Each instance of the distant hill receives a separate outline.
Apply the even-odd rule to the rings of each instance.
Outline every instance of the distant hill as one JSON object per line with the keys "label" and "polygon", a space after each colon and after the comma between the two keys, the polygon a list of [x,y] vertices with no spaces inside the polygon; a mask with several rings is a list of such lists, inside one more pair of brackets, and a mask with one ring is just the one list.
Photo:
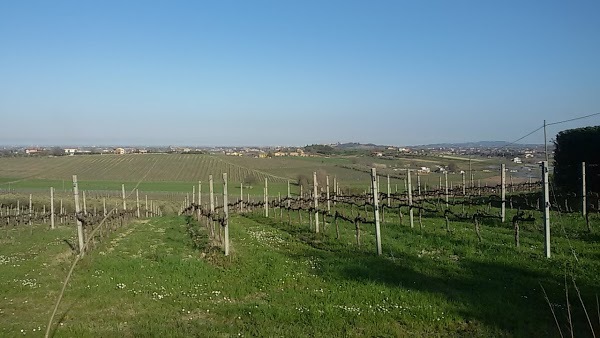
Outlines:
{"label": "distant hill", "polygon": [[[541,144],[511,144],[505,141],[479,141],[475,142],[451,143],[443,143],[419,145],[411,145],[406,147],[415,148],[498,148],[505,147],[510,144],[510,148],[534,148],[544,146]],[[332,145],[335,148],[341,150],[361,150],[380,149],[390,147],[386,145],[379,145],[370,143],[366,144],[352,142],[347,143],[343,143]]]}
{"label": "distant hill", "polygon": [[416,145],[411,147],[426,148],[497,148],[504,147],[508,146],[512,148],[533,148],[543,146],[542,144],[511,144],[505,141],[479,141],[475,142],[451,143],[440,143],[436,144]]}
{"label": "distant hill", "polygon": [[357,149],[369,149],[380,148],[384,147],[384,146],[372,144],[373,143],[366,144],[356,143],[353,142],[349,143],[343,143],[334,145],[335,148],[344,150]]}

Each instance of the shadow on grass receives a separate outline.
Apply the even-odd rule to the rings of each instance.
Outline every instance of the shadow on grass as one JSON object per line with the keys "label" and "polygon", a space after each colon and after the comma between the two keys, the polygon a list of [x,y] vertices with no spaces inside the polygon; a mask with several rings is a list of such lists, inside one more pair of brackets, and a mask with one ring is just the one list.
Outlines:
{"label": "shadow on grass", "polygon": [[[394,253],[394,257],[378,256],[342,243],[338,245],[332,240],[311,232],[308,226],[298,227],[280,223],[276,220],[260,218],[260,222],[287,232],[299,241],[315,249],[302,253],[288,253],[295,259],[305,260],[318,256],[321,265],[317,272],[322,278],[333,283],[337,281],[353,281],[359,283],[377,283],[392,288],[398,288],[442,296],[467,323],[478,322],[511,335],[532,337],[537,336],[559,336],[550,308],[545,300],[540,284],[544,287],[552,303],[560,304],[554,309],[561,322],[563,332],[567,333],[564,276],[559,273],[560,267],[553,270],[535,268],[536,261],[514,260],[514,264],[502,263],[511,260],[510,254],[518,255],[518,252],[489,252],[475,259],[440,260],[435,257],[422,257],[404,252]],[[575,336],[586,336],[591,333],[584,314],[571,283],[571,303]],[[590,312],[595,304],[594,286],[580,281],[576,283]],[[440,237],[449,247],[475,244],[457,240],[448,235],[442,236],[424,232],[423,236]],[[498,256],[505,256],[501,261]]]}
{"label": "shadow on grass", "polygon": [[63,239],[63,242],[67,244],[73,252],[77,252],[77,249],[74,244],[73,244],[67,239]]}

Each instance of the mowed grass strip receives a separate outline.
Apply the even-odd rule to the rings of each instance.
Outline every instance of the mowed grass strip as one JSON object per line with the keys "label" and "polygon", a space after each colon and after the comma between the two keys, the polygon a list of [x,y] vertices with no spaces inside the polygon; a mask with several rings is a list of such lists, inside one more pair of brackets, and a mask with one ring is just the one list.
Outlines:
{"label": "mowed grass strip", "polygon": [[[306,212],[300,225],[294,212],[291,225],[274,218],[266,219],[257,212],[244,216],[233,216],[231,222],[232,255],[227,258],[207,239],[205,227],[180,216],[170,216],[132,224],[119,230],[90,253],[76,270],[59,311],[56,336],[76,337],[89,336],[161,336],[178,337],[201,336],[503,336],[551,336],[557,333],[551,314],[538,283],[544,285],[560,317],[565,319],[564,278],[565,264],[572,264],[572,249],[578,253],[577,281],[585,301],[592,305],[594,292],[598,290],[598,249],[593,236],[580,231],[581,223],[576,219],[560,219],[565,224],[572,224],[568,231],[569,239],[556,237],[555,257],[549,261],[542,257],[542,238],[538,229],[524,227],[519,250],[512,247],[512,229],[498,224],[482,224],[483,243],[478,243],[470,224],[452,222],[452,232],[447,234],[442,219],[424,219],[423,230],[389,223],[382,226],[384,249],[383,257],[375,256],[372,226],[362,225],[362,246],[356,246],[353,225],[340,222],[341,238],[336,240],[334,224],[328,224],[320,235],[312,233]],[[28,228],[2,230],[0,275],[6,276],[0,286],[3,297],[0,314],[0,336],[37,334],[45,325],[72,256],[63,239],[73,242],[74,229],[64,226],[53,232],[38,225],[31,236]],[[585,319],[572,294],[576,333],[586,333]]]}

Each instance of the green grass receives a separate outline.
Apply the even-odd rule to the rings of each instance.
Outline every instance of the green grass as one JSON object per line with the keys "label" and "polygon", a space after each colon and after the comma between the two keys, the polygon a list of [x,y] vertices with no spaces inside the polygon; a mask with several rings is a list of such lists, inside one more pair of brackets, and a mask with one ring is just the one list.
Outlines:
{"label": "green grass", "polygon": [[[577,216],[555,216],[552,259],[543,258],[542,233],[532,224],[522,224],[521,248],[513,247],[512,229],[497,222],[482,224],[483,243],[479,243],[470,224],[452,222],[450,234],[446,233],[442,218],[425,218],[423,230],[397,224],[397,217],[388,215],[382,229],[384,255],[376,257],[372,226],[362,225],[362,245],[356,246],[353,225],[341,223],[341,238],[336,240],[334,224],[329,224],[321,234],[313,234],[306,212],[300,225],[297,213],[292,214],[293,225],[275,218],[266,219],[257,211],[246,216],[234,215],[231,221],[231,256],[227,258],[207,240],[205,227],[192,221],[189,226],[184,216],[170,216],[132,224],[120,229],[85,258],[76,269],[58,313],[55,333],[57,337],[118,336],[130,337],[149,336],[163,337],[216,336],[474,336],[557,336],[557,330],[539,284],[545,287],[563,325],[566,316],[564,290],[565,267],[574,272],[589,312],[595,313],[594,298],[600,287],[597,276],[600,271],[598,236],[583,231],[584,225]],[[63,226],[52,232],[43,225],[37,225],[32,236],[28,227],[0,229],[0,294],[0,336],[42,335],[38,330],[44,328],[73,255],[64,240],[74,242],[75,228]],[[589,335],[579,303],[571,286],[571,297],[576,335]],[[577,253],[578,263],[573,258],[573,251]]]}

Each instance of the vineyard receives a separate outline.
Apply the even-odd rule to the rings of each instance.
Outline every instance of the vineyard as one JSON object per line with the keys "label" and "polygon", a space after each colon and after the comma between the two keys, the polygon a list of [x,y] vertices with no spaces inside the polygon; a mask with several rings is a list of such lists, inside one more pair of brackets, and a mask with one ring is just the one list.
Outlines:
{"label": "vineyard", "polygon": [[[44,157],[18,157],[14,158],[0,157],[0,190],[15,189],[33,191],[53,186],[57,189],[65,191],[69,189],[69,182],[73,174],[78,174],[82,189],[89,190],[118,190],[122,183],[137,182],[142,175],[147,173],[147,177],[141,184],[140,189],[147,191],[158,191],[183,192],[198,181],[207,181],[210,174],[226,172],[232,182],[261,182],[267,177],[272,184],[284,184],[289,180],[296,181],[299,175],[310,177],[314,170],[320,170],[332,177],[337,177],[347,186],[363,186],[369,179],[371,165],[377,164],[381,175],[391,175],[393,187],[400,191],[405,190],[404,169],[436,164],[442,165],[448,162],[440,157],[437,161],[430,158],[392,161],[358,157],[338,158],[309,157],[303,158],[277,158],[261,159],[245,157],[191,154],[146,154],[144,155],[103,155]],[[491,184],[499,179],[497,164],[491,165],[485,161],[475,162],[471,172],[465,160],[459,167],[472,173],[473,179],[483,184]],[[428,186],[439,185],[440,173],[422,174],[422,184]],[[450,185],[457,185],[461,180],[460,173],[451,173],[449,175]],[[515,182],[524,181],[523,177],[514,177]]]}
{"label": "vineyard", "polygon": [[[137,183],[114,185],[108,190],[83,190],[69,179],[66,189],[4,190],[0,196],[0,223],[1,227],[0,270],[7,278],[0,288],[7,297],[0,307],[1,335],[29,334],[40,335],[45,328],[59,336],[84,336],[92,334],[130,336],[150,335],[189,336],[201,331],[208,335],[389,336],[553,336],[560,330],[584,335],[599,328],[596,321],[586,319],[600,287],[596,276],[600,269],[597,259],[598,194],[588,192],[586,217],[582,217],[581,196],[551,191],[548,213],[552,223],[552,237],[545,231],[543,185],[539,178],[510,183],[505,170],[490,174],[502,178],[492,184],[469,181],[463,173],[453,184],[447,173],[429,185],[412,171],[364,174],[369,180],[349,182],[336,176],[319,177],[314,169],[309,187],[265,175],[251,187],[234,183],[227,172],[207,172],[207,180],[181,185],[182,192],[143,191],[155,168],[149,166]],[[245,166],[225,163],[224,168]],[[260,173],[268,168],[248,169]]]}
{"label": "vineyard", "polygon": [[224,161],[221,157],[205,155],[192,154],[188,155],[182,154],[175,155],[169,154],[149,154],[147,155],[99,155],[62,157],[26,158],[0,158],[0,177],[13,178],[15,182],[21,179],[37,179],[70,180],[72,173],[77,173],[81,180],[92,181],[114,181],[137,182],[142,174],[148,172],[147,182],[192,182],[207,178],[210,173],[219,172],[227,172],[233,180],[240,182],[252,175],[257,180],[261,180],[267,177],[271,180],[285,182],[287,178],[277,176],[257,169],[245,167]]}

